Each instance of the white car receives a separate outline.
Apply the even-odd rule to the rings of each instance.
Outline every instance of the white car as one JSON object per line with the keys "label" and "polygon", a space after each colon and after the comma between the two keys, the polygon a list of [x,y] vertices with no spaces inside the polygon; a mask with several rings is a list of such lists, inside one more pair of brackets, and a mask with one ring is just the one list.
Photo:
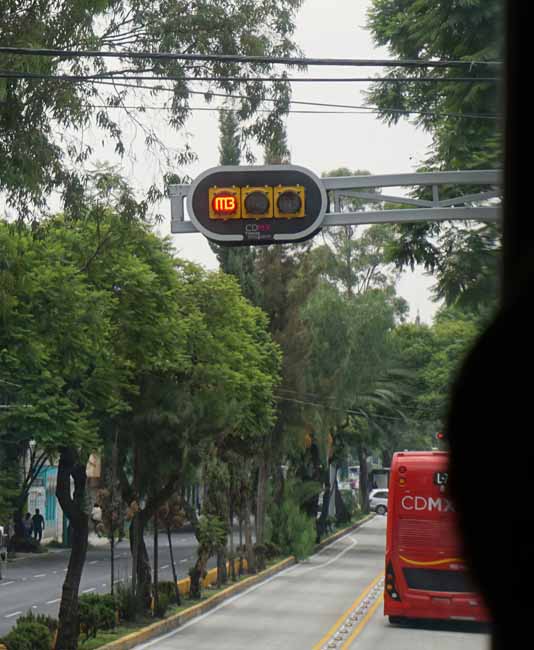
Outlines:
{"label": "white car", "polygon": [[388,489],[375,489],[370,492],[369,497],[369,502],[370,510],[376,512],[377,514],[384,515],[386,514],[388,506]]}

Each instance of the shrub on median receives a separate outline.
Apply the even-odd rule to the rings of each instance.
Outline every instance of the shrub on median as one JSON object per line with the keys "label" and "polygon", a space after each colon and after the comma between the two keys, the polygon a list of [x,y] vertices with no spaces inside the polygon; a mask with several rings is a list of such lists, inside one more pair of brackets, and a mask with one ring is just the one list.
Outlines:
{"label": "shrub on median", "polygon": [[58,628],[58,620],[52,617],[42,614],[34,613],[33,611],[29,610],[25,615],[21,616],[17,619],[17,626],[18,626],[24,623],[37,623],[43,625],[48,628],[53,638]]}
{"label": "shrub on median", "polygon": [[14,628],[1,640],[9,650],[51,650],[52,644],[52,635],[49,629],[41,623],[24,621],[18,621]]}
{"label": "shrub on median", "polygon": [[84,633],[86,639],[97,636],[98,631],[114,629],[116,622],[116,604],[115,599],[112,595],[88,594],[82,594],[79,599],[79,618],[80,632]]}
{"label": "shrub on median", "polygon": [[116,600],[119,616],[121,620],[129,622],[135,622],[141,612],[141,608],[139,600],[136,596],[131,583],[118,583],[116,587]]}

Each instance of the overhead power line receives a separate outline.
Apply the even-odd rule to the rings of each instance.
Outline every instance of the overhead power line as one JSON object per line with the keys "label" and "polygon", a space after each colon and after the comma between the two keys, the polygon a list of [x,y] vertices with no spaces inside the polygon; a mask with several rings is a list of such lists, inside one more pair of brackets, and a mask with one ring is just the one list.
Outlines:
{"label": "overhead power line", "polygon": [[[327,404],[312,401],[305,399],[299,399],[278,395],[274,395],[276,401],[285,401],[302,405],[334,411],[362,417],[367,417],[367,415],[363,409],[358,410],[354,409],[334,407]],[[418,422],[408,417],[397,417],[373,414],[371,419],[381,419],[391,421],[407,423],[410,422]]]}
{"label": "overhead power line", "polygon": [[414,59],[408,60],[370,59],[320,58],[298,57],[252,56],[224,54],[199,54],[160,52],[108,51],[92,50],[88,51],[80,50],[64,50],[45,48],[32,48],[1,46],[0,54],[6,54],[28,56],[44,56],[66,58],[111,58],[147,60],[170,60],[231,63],[246,64],[273,64],[303,66],[358,67],[369,67],[446,68],[471,67],[479,65],[490,66],[502,66],[502,61],[458,60],[429,60]]}
{"label": "overhead power line", "polygon": [[276,82],[297,83],[430,83],[496,83],[500,81],[498,77],[364,77],[297,77],[275,76],[268,77],[230,76],[221,75],[215,76],[205,76],[141,75],[121,74],[120,71],[113,71],[88,75],[49,74],[0,70],[0,78],[28,80],[47,80],[85,83],[103,79],[115,79],[135,81],[164,81],[187,82],[220,82],[243,83],[257,82],[268,83]]}
{"label": "overhead power line", "polygon": [[[346,104],[338,104],[310,101],[305,101],[290,99],[288,104],[293,105],[311,106],[327,108],[346,109],[350,112],[362,111],[369,114],[397,113],[401,115],[416,115],[438,117],[452,117],[495,120],[503,116],[495,113],[469,113],[434,111],[418,111],[393,108],[379,109],[375,106],[370,105],[366,106]],[[140,84],[133,84],[111,81],[96,81],[100,85],[107,85],[119,88],[131,88],[137,90],[144,90],[173,93],[174,89],[163,85],[151,86]],[[188,89],[187,93],[191,95],[209,96],[228,99],[251,100],[248,96],[241,94],[194,90]],[[222,109],[218,106],[215,110],[227,110],[237,112],[241,110],[230,107]],[[262,102],[276,103],[274,98],[262,98]],[[151,111],[157,108],[165,109],[167,107],[152,107]]]}
{"label": "overhead power line", "polygon": [[[432,116],[468,118],[477,119],[487,119],[495,121],[499,116],[495,114],[473,114],[451,113],[437,113],[429,112],[407,111],[399,109],[378,110],[375,108],[357,107],[353,107],[353,110],[289,110],[284,113],[291,114],[320,115],[367,115],[380,114],[393,111],[397,113],[406,115],[413,114]],[[142,112],[149,110],[164,110],[168,111],[173,110],[171,106],[139,105],[127,105],[119,104],[115,105],[101,104],[94,104],[93,107],[100,109],[115,109],[134,110]],[[240,109],[218,106],[214,107],[208,106],[206,107],[187,107],[187,111],[198,112],[230,112],[239,113]],[[255,109],[254,113],[272,113],[271,109]],[[321,104],[313,104],[311,105],[323,106],[333,108],[341,108],[335,105]]]}

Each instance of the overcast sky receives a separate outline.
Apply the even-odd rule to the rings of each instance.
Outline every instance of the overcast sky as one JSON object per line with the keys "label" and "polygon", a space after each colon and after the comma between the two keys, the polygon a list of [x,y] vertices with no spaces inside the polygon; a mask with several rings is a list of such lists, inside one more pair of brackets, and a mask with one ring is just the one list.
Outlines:
{"label": "overcast sky", "polygon": [[[374,174],[412,172],[426,155],[430,140],[430,136],[403,120],[396,126],[389,127],[378,120],[376,115],[313,115],[293,114],[288,117],[288,136],[292,162],[310,168],[318,174],[339,167],[366,170]],[[375,47],[369,32],[365,27],[367,11],[370,5],[369,0],[305,0],[297,20],[296,40],[306,56],[337,58],[385,58],[389,56],[385,49]],[[218,132],[217,115],[209,113],[196,114],[188,124],[188,130],[192,135],[191,145],[200,158],[191,168],[192,175],[218,164]],[[294,84],[293,99],[363,106],[362,92],[366,84]],[[399,284],[398,291],[410,304],[412,318],[419,312],[423,321],[430,322],[437,306],[430,301],[429,290],[432,281],[420,272],[405,274]],[[217,263],[205,239],[200,235],[181,235],[172,237],[180,254],[214,269]],[[309,68],[309,76],[346,76],[350,68]],[[375,76],[378,70],[371,68],[358,68],[357,76]],[[162,231],[169,228],[166,222]]]}
{"label": "overcast sky", "polygon": [[[426,155],[430,142],[430,136],[403,120],[397,126],[388,127],[371,114],[315,115],[293,114],[288,117],[287,130],[292,163],[309,168],[318,174],[339,167],[366,170],[374,174],[413,172]],[[390,54],[384,49],[376,48],[365,26],[370,0],[306,0],[297,18],[295,39],[307,57],[387,59]],[[149,121],[169,147],[181,147],[187,141],[199,159],[186,170],[192,178],[204,170],[218,164],[219,154],[218,112],[195,112],[184,130],[177,134],[165,126],[166,111],[148,111],[143,119]],[[155,181],[161,184],[162,170],[157,159],[146,152],[142,127],[132,124],[131,117],[117,111],[116,118],[123,126],[131,144],[130,155],[121,161],[121,172],[128,177],[140,193]],[[326,84],[294,84],[293,99],[360,106],[364,104],[362,94],[367,84],[330,83]],[[420,272],[404,274],[397,291],[409,301],[412,320],[419,310],[423,322],[430,322],[437,307],[430,299],[429,288],[434,281]],[[179,255],[212,269],[217,267],[216,259],[203,235],[174,235],[173,240]],[[309,68],[309,76],[344,76],[357,70],[357,76],[377,76],[377,68],[317,68]],[[89,130],[76,135],[96,145],[95,156],[101,160],[114,160],[109,141],[96,141],[94,131]],[[170,235],[170,204],[166,201],[160,208],[166,218],[158,229],[162,234]],[[146,99],[146,104],[163,104],[163,98],[156,97]],[[197,97],[191,102],[193,106],[203,106],[201,98]],[[262,164],[262,153],[258,149],[258,162]]]}

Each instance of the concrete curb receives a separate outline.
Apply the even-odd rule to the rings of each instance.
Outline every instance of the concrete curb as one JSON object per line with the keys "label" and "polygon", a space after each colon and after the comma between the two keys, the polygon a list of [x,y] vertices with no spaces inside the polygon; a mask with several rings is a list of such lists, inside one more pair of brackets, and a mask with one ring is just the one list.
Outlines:
{"label": "concrete curb", "polygon": [[316,552],[341,538],[345,535],[359,528],[360,526],[374,518],[377,515],[374,513],[370,513],[362,519],[354,524],[342,530],[337,532],[326,538],[318,544],[316,546]]}
{"label": "concrete curb", "polygon": [[226,600],[236,595],[297,563],[296,557],[291,556],[260,573],[250,576],[218,593],[205,602],[193,606],[180,613],[173,615],[166,619],[159,621],[110,643],[100,647],[99,650],[129,650],[139,644],[151,640],[180,627],[189,621],[213,609]]}
{"label": "concrete curb", "polygon": [[[159,621],[110,643],[100,647],[99,650],[130,650],[139,644],[151,640],[180,627],[189,621],[213,609],[226,600],[265,580],[291,566],[297,563],[297,559],[291,556],[260,573],[249,577],[236,584],[232,585],[210,598],[206,602],[195,605],[182,612],[163,620]],[[326,538],[315,547],[315,552],[331,544],[354,530],[373,518],[376,514],[372,513],[355,524]]]}

